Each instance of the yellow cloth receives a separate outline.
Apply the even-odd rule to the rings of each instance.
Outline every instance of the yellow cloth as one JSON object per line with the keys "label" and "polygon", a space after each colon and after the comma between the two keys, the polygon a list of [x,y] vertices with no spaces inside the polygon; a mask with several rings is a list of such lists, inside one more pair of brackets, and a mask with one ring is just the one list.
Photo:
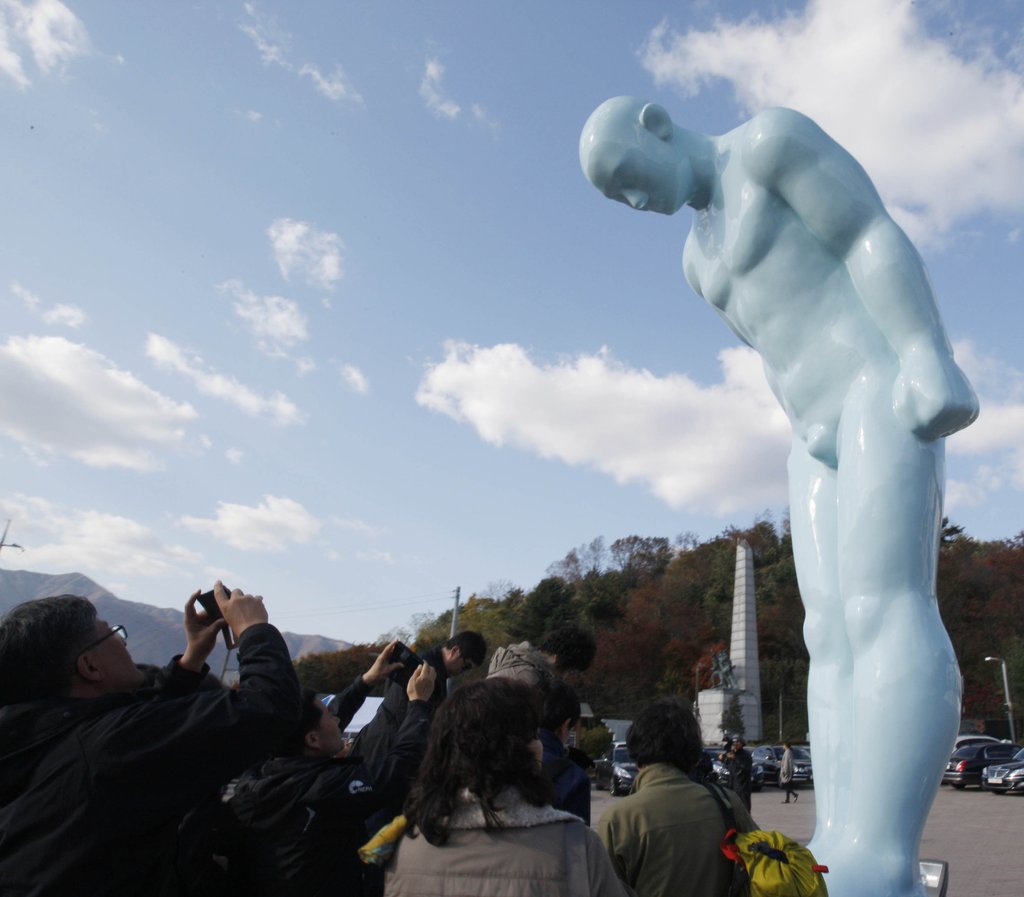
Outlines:
{"label": "yellow cloth", "polygon": [[408,821],[404,815],[399,815],[377,832],[366,844],[359,848],[358,853],[363,863],[375,865],[384,865],[391,859],[398,841],[404,834],[408,826]]}

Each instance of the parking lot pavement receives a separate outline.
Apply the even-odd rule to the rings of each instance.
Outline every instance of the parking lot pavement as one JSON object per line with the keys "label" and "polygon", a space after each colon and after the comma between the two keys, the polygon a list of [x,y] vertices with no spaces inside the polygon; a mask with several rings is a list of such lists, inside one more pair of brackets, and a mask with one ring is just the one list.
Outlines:
{"label": "parking lot pavement", "polygon": [[[922,858],[944,860],[949,863],[949,885],[947,897],[1020,897],[1024,890],[1024,849],[1022,839],[1024,828],[1024,795],[996,795],[973,788],[957,791],[947,786],[940,789],[932,808],[922,840],[920,853]],[[801,788],[799,801],[788,805],[782,804],[782,793],[772,786],[752,795],[752,816],[763,829],[779,829],[802,843],[806,843],[813,833],[815,818],[813,789]],[[595,825],[604,809],[614,800],[605,792],[593,791],[592,820]]]}

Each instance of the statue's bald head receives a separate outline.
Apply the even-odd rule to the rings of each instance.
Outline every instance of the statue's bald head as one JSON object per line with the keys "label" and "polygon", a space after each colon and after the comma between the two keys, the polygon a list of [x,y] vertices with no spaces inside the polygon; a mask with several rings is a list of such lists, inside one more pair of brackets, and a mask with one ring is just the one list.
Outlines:
{"label": "statue's bald head", "polygon": [[690,167],[681,146],[674,143],[677,131],[664,107],[633,97],[616,97],[601,104],[589,117],[582,131],[579,148],[581,165],[585,176],[606,196],[638,209],[673,214],[688,197],[680,188],[680,174],[688,181]]}

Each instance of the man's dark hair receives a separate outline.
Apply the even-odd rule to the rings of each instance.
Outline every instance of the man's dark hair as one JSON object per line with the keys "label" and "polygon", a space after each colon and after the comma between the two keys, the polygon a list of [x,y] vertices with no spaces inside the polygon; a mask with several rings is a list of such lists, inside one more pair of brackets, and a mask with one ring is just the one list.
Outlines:
{"label": "man's dark hair", "polygon": [[459,648],[461,656],[471,661],[476,668],[483,665],[487,648],[486,641],[480,633],[473,631],[464,631],[458,633],[444,644],[444,648]]}
{"label": "man's dark hair", "polygon": [[544,697],[543,707],[540,724],[541,728],[553,731],[568,720],[571,726],[575,725],[580,716],[581,706],[577,693],[571,686],[560,680],[555,680],[551,684]]}
{"label": "man's dark hair", "polygon": [[628,731],[626,742],[628,750],[638,766],[645,766],[655,763],[667,763],[675,766],[685,773],[689,773],[697,763],[702,752],[702,738],[700,728],[687,700],[679,697],[671,697],[658,700],[641,712]]}
{"label": "man's dark hair", "polygon": [[583,671],[589,668],[596,653],[596,642],[592,632],[573,623],[558,628],[546,635],[538,647],[541,652],[557,657],[556,668],[560,670],[574,670]]}
{"label": "man's dark hair", "polygon": [[274,755],[280,757],[301,756],[305,748],[305,736],[319,726],[324,706],[318,698],[316,691],[306,688],[302,690],[301,716],[299,722],[278,744],[274,750]]}
{"label": "man's dark hair", "polygon": [[96,637],[96,608],[86,598],[70,595],[61,595],[22,603],[11,609],[0,623],[0,706],[40,699],[66,696],[70,691],[78,653]]}

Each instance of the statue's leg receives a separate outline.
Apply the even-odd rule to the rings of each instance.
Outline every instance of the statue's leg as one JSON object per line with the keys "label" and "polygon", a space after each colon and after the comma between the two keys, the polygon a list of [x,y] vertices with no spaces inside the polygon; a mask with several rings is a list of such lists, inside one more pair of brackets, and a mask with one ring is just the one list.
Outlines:
{"label": "statue's leg", "polygon": [[813,756],[816,829],[810,848],[817,854],[828,851],[835,840],[842,837],[849,792],[852,662],[839,590],[836,521],[836,471],[808,455],[803,443],[795,439],[789,458],[790,526],[799,587],[805,610],[804,636],[810,657],[807,695],[809,726]]}
{"label": "statue's leg", "polygon": [[[917,871],[919,842],[959,721],[960,683],[956,659],[938,612],[935,583],[944,473],[943,444],[918,440],[897,421],[891,409],[891,389],[886,384],[865,382],[850,392],[841,428],[837,487],[838,509],[839,581],[853,662],[848,813],[839,852],[819,858],[832,868],[828,884],[832,897],[905,897],[922,894]],[[909,747],[879,755],[879,745],[895,740]]]}

